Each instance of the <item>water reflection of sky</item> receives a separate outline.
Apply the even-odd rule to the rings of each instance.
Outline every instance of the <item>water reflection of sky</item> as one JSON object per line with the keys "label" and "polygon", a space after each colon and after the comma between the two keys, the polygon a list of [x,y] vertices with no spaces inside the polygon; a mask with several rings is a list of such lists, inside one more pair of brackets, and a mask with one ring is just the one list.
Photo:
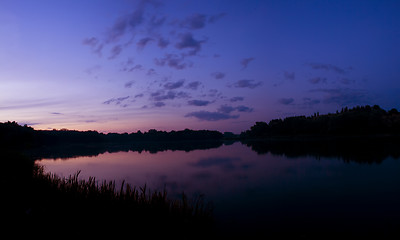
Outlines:
{"label": "water reflection of sky", "polygon": [[[94,157],[80,157],[68,160],[43,160],[39,162],[46,170],[66,177],[81,169],[81,178],[95,177],[99,180],[115,180],[118,185],[124,180],[132,185],[141,186],[145,184],[152,189],[161,189],[165,186],[170,196],[175,197],[184,192],[190,196],[203,193],[209,201],[214,202],[216,218],[224,222],[226,228],[238,225],[243,227],[243,223],[262,229],[266,226],[284,225],[289,221],[298,221],[306,216],[316,222],[336,220],[347,226],[345,222],[367,220],[374,222],[377,217],[387,217],[389,213],[400,213],[400,208],[393,203],[400,201],[399,187],[400,183],[400,161],[389,158],[379,164],[362,164],[355,162],[346,162],[333,158],[319,158],[306,156],[295,158],[269,154],[260,155],[238,142],[231,145],[224,145],[219,148],[186,152],[182,151],[165,151],[154,154],[146,152],[129,152],[107,153]],[[395,217],[398,222],[400,217]]]}

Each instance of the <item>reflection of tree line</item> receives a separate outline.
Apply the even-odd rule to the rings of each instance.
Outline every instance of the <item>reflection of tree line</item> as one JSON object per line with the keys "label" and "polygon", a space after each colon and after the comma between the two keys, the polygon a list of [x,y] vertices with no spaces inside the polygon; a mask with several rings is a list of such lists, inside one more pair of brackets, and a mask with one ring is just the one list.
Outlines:
{"label": "reflection of tree line", "polygon": [[340,158],[347,162],[353,161],[361,163],[380,163],[388,157],[400,158],[400,137],[321,137],[319,138],[300,138],[294,139],[280,138],[264,140],[252,140],[242,141],[242,143],[246,145],[259,154],[265,154],[270,153],[274,155],[282,155],[291,158],[309,156],[313,156],[317,158],[324,157]]}
{"label": "reflection of tree line", "polygon": [[248,130],[237,135],[215,131],[202,130],[160,131],[152,129],[146,132],[126,133],[122,134],[112,133],[105,134],[94,131],[54,130],[49,131],[35,130],[27,125],[21,126],[14,122],[0,123],[0,146],[25,151],[35,159],[46,158],[68,158],[82,156],[95,156],[106,152],[135,151],[139,152],[146,151],[153,153],[168,150],[175,150],[190,151],[198,149],[218,148],[223,144],[227,145],[239,139],[253,150],[261,154],[269,152],[290,157],[310,155],[314,156],[341,157],[346,161],[371,162],[380,162],[388,156],[399,157],[400,119],[400,114],[395,108],[387,112],[376,105],[372,106],[356,107],[352,109],[344,108],[334,114],[321,115],[317,113],[310,117],[300,116],[273,120],[268,123],[264,122],[258,122]]}
{"label": "reflection of tree line", "polygon": [[103,153],[109,152],[109,153],[134,151],[140,153],[144,151],[154,153],[170,150],[175,151],[184,151],[189,152],[189,151],[206,149],[217,148],[223,145],[223,140],[210,140],[208,141],[187,141],[183,142],[179,141],[163,141],[127,143],[110,143],[88,144],[75,144],[61,145],[59,144],[51,146],[45,146],[38,148],[34,148],[24,151],[35,159],[50,158],[74,158],[82,156],[96,156]]}

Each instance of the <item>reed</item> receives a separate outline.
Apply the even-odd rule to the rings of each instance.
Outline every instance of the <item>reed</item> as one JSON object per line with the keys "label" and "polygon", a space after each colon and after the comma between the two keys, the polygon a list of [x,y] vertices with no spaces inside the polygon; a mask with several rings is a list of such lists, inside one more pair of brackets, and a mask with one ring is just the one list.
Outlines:
{"label": "reed", "polygon": [[213,227],[212,212],[212,205],[204,203],[204,194],[190,199],[183,192],[180,199],[173,199],[168,197],[166,189],[160,190],[151,190],[145,185],[141,187],[132,186],[124,181],[118,189],[114,181],[98,181],[93,176],[86,179],[79,179],[80,171],[67,177],[60,177],[52,173],[46,173],[42,167],[35,166],[32,177],[31,205],[28,216],[32,219],[38,219],[46,221],[50,219],[64,219],[64,224],[72,221],[84,224],[88,222],[98,225],[119,227],[125,225],[135,226],[141,229],[164,229],[164,231],[172,232],[176,231],[180,232],[197,231],[205,232]]}

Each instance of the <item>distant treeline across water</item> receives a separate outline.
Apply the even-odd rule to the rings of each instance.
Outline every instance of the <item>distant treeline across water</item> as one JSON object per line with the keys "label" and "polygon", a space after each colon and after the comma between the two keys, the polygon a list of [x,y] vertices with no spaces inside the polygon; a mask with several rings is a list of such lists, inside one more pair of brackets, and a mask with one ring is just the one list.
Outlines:
{"label": "distant treeline across water", "polygon": [[400,135],[400,113],[395,109],[387,111],[376,105],[371,107],[367,105],[355,107],[351,109],[344,108],[337,112],[323,115],[316,113],[311,116],[297,116],[271,120],[269,123],[263,122],[256,122],[254,126],[238,135],[228,132],[222,133],[218,131],[202,130],[193,130],[187,129],[179,131],[171,131],[169,132],[152,129],[146,132],[137,131],[137,132],[119,134],[117,133],[100,133],[96,131],[80,131],[63,129],[59,130],[35,130],[31,127],[26,125],[22,126],[15,122],[9,122],[0,123],[0,142],[1,146],[11,146],[20,148],[44,146],[69,143],[79,144],[98,143],[120,143],[143,142],[201,141],[216,140],[220,141],[228,139],[240,140],[257,139],[268,139],[279,137],[348,136],[381,135]]}

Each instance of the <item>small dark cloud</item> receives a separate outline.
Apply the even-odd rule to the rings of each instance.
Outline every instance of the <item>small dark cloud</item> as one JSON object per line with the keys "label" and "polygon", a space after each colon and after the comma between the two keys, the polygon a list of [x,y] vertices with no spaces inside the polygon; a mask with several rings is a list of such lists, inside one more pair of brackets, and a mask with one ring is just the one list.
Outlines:
{"label": "small dark cloud", "polygon": [[203,14],[197,14],[199,13],[195,14],[186,18],[186,19],[181,22],[181,27],[184,27],[193,30],[204,28],[206,24],[207,16]]}
{"label": "small dark cloud", "polygon": [[309,79],[309,82],[312,84],[325,83],[327,82],[327,78],[317,77]]}
{"label": "small dark cloud", "polygon": [[254,109],[246,106],[241,105],[235,108],[238,112],[246,112],[248,113],[253,112]]}
{"label": "small dark cloud", "polygon": [[56,112],[52,112],[49,114],[56,115],[64,115],[62,113]]}
{"label": "small dark cloud", "polygon": [[165,57],[161,58],[155,58],[154,60],[155,64],[159,66],[163,66],[167,65],[169,67],[174,68],[178,70],[181,70],[192,66],[192,64],[187,62],[185,62],[185,59],[183,55],[180,56],[175,54],[166,54]]}
{"label": "small dark cloud", "polygon": [[190,55],[194,55],[198,52],[200,51],[201,47],[202,44],[206,42],[205,40],[198,40],[194,39],[192,34],[190,33],[186,33],[181,35],[180,36],[180,40],[175,46],[176,48],[180,50],[185,49],[190,49],[189,54]]}
{"label": "small dark cloud", "polygon": [[185,87],[192,90],[197,90],[198,88],[201,84],[201,82],[197,81],[193,81],[195,82],[191,82]]}
{"label": "small dark cloud", "polygon": [[142,93],[140,94],[138,94],[133,97],[135,98],[139,98],[144,96],[144,94]]}
{"label": "small dark cloud", "polygon": [[210,104],[212,102],[205,100],[192,100],[188,101],[188,104],[194,106],[206,106]]}
{"label": "small dark cloud", "polygon": [[289,72],[285,71],[284,74],[284,78],[287,80],[291,80],[291,81],[295,80],[295,73],[293,72]]}
{"label": "small dark cloud", "polygon": [[214,23],[226,15],[226,13],[220,13],[215,15],[209,16],[208,21],[210,23]]}
{"label": "small dark cloud", "polygon": [[154,70],[156,69],[151,68],[149,69],[148,70],[146,74],[147,76],[151,76],[156,74],[158,73]]}
{"label": "small dark cloud", "polygon": [[235,109],[234,107],[227,105],[221,105],[219,109],[218,107],[218,112],[226,114],[228,114],[234,111]]}
{"label": "small dark cloud", "polygon": [[149,37],[145,37],[141,39],[136,43],[138,49],[141,50],[143,50],[146,45],[151,42],[155,40]]}
{"label": "small dark cloud", "polygon": [[212,76],[216,79],[223,79],[225,77],[225,73],[221,72],[214,72],[210,74],[212,75],[210,76]]}
{"label": "small dark cloud", "polygon": [[340,83],[347,85],[349,85],[355,83],[355,81],[348,78],[341,78],[340,81]]}
{"label": "small dark cloud", "polygon": [[155,102],[154,105],[156,107],[162,107],[166,105],[164,102],[158,101],[159,102]]}
{"label": "small dark cloud", "polygon": [[352,67],[349,67],[346,69],[330,64],[313,63],[309,63],[311,64],[308,64],[311,68],[315,70],[319,70],[332,71],[338,74],[345,74],[352,70]]}
{"label": "small dark cloud", "polygon": [[91,46],[91,47],[95,48],[96,46],[99,42],[99,41],[96,37],[92,37],[90,38],[86,38],[81,42],[85,45]]}
{"label": "small dark cloud", "polygon": [[183,86],[185,81],[186,80],[182,79],[176,82],[169,82],[165,84],[164,83],[164,87],[163,85],[164,89],[171,90],[179,88]]}
{"label": "small dark cloud", "polygon": [[303,104],[307,106],[313,106],[319,104],[321,101],[318,99],[313,99],[306,97],[307,98],[303,98]]}
{"label": "small dark cloud", "polygon": [[362,105],[366,105],[371,103],[370,98],[368,94],[365,90],[345,88],[338,88],[334,89],[318,89],[310,90],[310,92],[315,92],[324,93],[325,95],[323,101],[323,103],[328,104],[336,104],[340,106],[349,106]]}
{"label": "small dark cloud", "polygon": [[134,83],[134,81],[128,81],[130,82],[126,82],[124,86],[126,88],[131,88]]}
{"label": "small dark cloud", "polygon": [[253,112],[254,109],[246,106],[242,105],[235,107],[227,105],[221,105],[219,109],[218,107],[218,112],[228,114],[234,111],[242,112],[246,112],[248,113]]}
{"label": "small dark cloud", "polygon": [[162,48],[162,49],[167,47],[169,45],[169,41],[168,40],[161,37],[158,39],[158,44],[157,42],[158,47]]}
{"label": "small dark cloud", "polygon": [[238,81],[233,84],[233,87],[240,88],[248,88],[253,89],[262,85],[262,83],[261,81],[257,82],[254,80],[243,79]]}
{"label": "small dark cloud", "polygon": [[185,115],[185,117],[194,117],[200,120],[205,121],[215,121],[231,119],[235,119],[239,118],[239,115],[231,115],[223,113],[217,112],[202,111],[198,111],[196,112],[192,112]]}
{"label": "small dark cloud", "polygon": [[177,92],[173,91],[169,91],[165,93],[163,90],[159,90],[150,94],[150,99],[154,101],[160,101],[171,100],[176,99],[187,98],[190,96],[185,92],[181,92],[183,91]]}
{"label": "small dark cloud", "polygon": [[242,97],[232,97],[230,100],[230,102],[235,102],[242,101],[245,99]]}
{"label": "small dark cloud", "polygon": [[196,30],[201,29],[205,27],[207,23],[214,23],[226,15],[225,13],[221,13],[214,15],[208,15],[196,13],[188,17],[182,21],[180,22],[180,26],[191,30]]}
{"label": "small dark cloud", "polygon": [[256,58],[250,57],[249,58],[245,58],[241,60],[242,69],[246,69],[247,68],[249,63],[255,59]]}
{"label": "small dark cloud", "polygon": [[113,59],[117,57],[122,51],[122,46],[120,45],[116,45],[111,49],[111,53],[108,59]]}
{"label": "small dark cloud", "polygon": [[294,99],[292,98],[282,98],[278,100],[279,103],[285,105],[289,105],[293,103],[294,101]]}
{"label": "small dark cloud", "polygon": [[129,96],[125,96],[127,97],[113,98],[103,102],[103,104],[107,104],[107,105],[111,104],[120,105],[121,103],[129,98]]}

